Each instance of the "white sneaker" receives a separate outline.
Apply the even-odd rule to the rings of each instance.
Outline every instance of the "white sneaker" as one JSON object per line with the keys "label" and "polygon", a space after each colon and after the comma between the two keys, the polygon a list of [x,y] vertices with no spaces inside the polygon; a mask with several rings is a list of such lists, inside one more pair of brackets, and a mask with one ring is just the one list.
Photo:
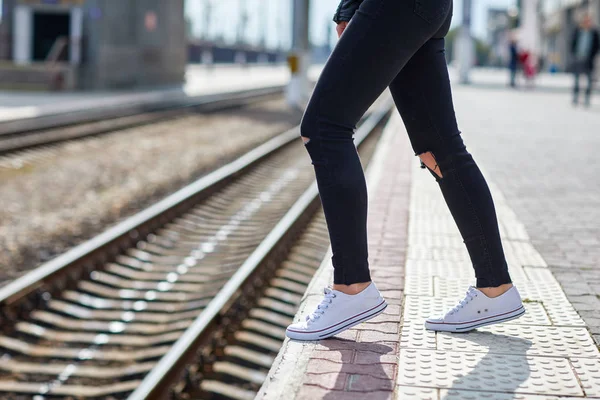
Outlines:
{"label": "white sneaker", "polygon": [[342,332],[362,322],[375,317],[385,310],[387,304],[374,284],[372,282],[368,287],[358,294],[354,295],[348,295],[330,288],[324,288],[324,298],[313,313],[308,315],[305,320],[289,325],[285,333],[289,338],[299,340],[320,340]]}
{"label": "white sneaker", "polygon": [[425,323],[425,328],[431,330],[437,331],[466,332],[484,326],[503,322],[518,318],[525,313],[525,309],[522,303],[520,295],[516,288],[513,285],[506,293],[494,298],[490,298],[474,287],[471,286],[468,290],[465,298],[443,316],[428,318]]}

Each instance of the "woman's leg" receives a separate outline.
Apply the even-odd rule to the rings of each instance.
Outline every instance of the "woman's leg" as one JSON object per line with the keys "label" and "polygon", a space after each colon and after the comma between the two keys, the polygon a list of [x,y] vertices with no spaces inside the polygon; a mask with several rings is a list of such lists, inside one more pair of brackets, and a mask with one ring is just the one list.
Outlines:
{"label": "woman's leg", "polygon": [[[302,122],[301,133],[313,163],[333,250],[334,290],[326,289],[323,301],[306,320],[288,326],[287,336],[302,340],[315,340],[334,335],[382,312],[386,304],[374,285],[370,284],[368,261],[366,225],[367,211],[367,194],[364,174],[353,141],[353,134],[357,123],[371,105],[389,85],[417,50],[433,36],[449,18],[452,0],[364,0],[345,31],[324,69],[313,93]],[[366,288],[357,294],[351,291],[344,291],[343,286],[365,284]]]}
{"label": "woman's leg", "polygon": [[[451,0],[423,0],[419,1],[391,0],[365,0],[345,31],[324,69],[311,98],[303,119],[301,130],[314,166],[333,251],[334,283],[348,285],[370,281],[367,257],[367,237],[366,233],[367,201],[366,185],[360,161],[353,142],[353,134],[357,123],[365,112],[392,81],[414,53],[438,30],[450,9]],[[428,7],[444,14],[428,21],[415,12],[415,4],[427,3]]]}
{"label": "woman's leg", "polygon": [[477,286],[481,288],[496,287],[511,282],[500,238],[494,204],[487,184],[477,165],[463,143],[456,121],[446,63],[443,38],[433,38],[422,47],[399,74],[390,86],[395,101],[408,131],[414,151],[434,174],[438,182],[444,197],[468,249],[477,277]]}
{"label": "woman's leg", "polygon": [[427,319],[426,328],[437,330],[463,331],[516,318],[525,312],[518,292],[512,286],[501,242],[496,214],[491,194],[486,182],[477,165],[463,143],[456,121],[444,51],[443,31],[420,48],[390,86],[393,96],[407,129],[414,151],[438,182],[444,198],[464,240],[474,268],[477,280],[477,288],[469,288],[466,298],[442,317]]}

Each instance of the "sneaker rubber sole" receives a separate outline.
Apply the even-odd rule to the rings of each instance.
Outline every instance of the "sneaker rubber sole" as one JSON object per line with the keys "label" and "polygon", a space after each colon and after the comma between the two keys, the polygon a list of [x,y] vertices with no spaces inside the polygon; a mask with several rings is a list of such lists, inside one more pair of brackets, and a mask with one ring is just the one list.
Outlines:
{"label": "sneaker rubber sole", "polygon": [[373,318],[382,313],[387,308],[387,304],[384,299],[380,304],[366,311],[364,311],[352,317],[326,328],[314,331],[286,330],[286,336],[294,340],[308,341],[325,339],[335,335]]}
{"label": "sneaker rubber sole", "polygon": [[440,323],[425,321],[425,329],[436,331],[459,332],[467,332],[480,327],[501,323],[516,319],[524,315],[526,311],[522,304],[520,307],[514,310],[504,313],[492,316],[477,320],[458,323],[446,323],[440,322]]}

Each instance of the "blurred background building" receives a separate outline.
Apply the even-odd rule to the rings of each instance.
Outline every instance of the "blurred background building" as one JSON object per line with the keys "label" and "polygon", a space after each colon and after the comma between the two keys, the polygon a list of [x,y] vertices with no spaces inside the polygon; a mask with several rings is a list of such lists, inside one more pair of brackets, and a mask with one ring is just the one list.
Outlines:
{"label": "blurred background building", "polygon": [[4,0],[3,3],[0,58],[10,62],[3,64],[0,70],[0,81],[4,85],[36,85],[59,86],[66,89],[77,88],[89,89],[134,87],[139,86],[172,84],[181,82],[187,60],[187,48],[185,39],[184,0],[119,0]]}
{"label": "blurred background building", "polygon": [[600,0],[543,0],[541,10],[544,20],[542,29],[543,33],[543,51],[547,58],[549,63],[553,63],[560,70],[567,70],[571,62],[570,55],[570,43],[573,33],[577,26],[582,13],[587,12],[591,14],[597,25],[600,24]]}
{"label": "blurred background building", "polygon": [[504,8],[490,8],[488,10],[487,21],[488,35],[487,39],[489,44],[489,65],[496,67],[503,67],[507,65],[509,56],[508,52],[509,46],[511,23],[508,9]]}
{"label": "blurred background building", "polygon": [[[292,22],[293,0],[1,0],[0,41],[0,87],[16,89],[69,90],[74,89],[116,89],[179,84],[184,80],[187,63],[198,63],[210,65],[217,63],[284,63],[292,46]],[[470,30],[475,45],[473,63],[477,65],[503,67],[508,63],[508,43],[511,37],[516,37],[520,51],[527,51],[547,69],[566,71],[569,66],[569,43],[580,13],[585,10],[591,11],[596,21],[600,23],[600,0],[473,0],[472,26]],[[326,60],[335,42],[335,33],[331,17],[339,0],[310,0],[312,60],[321,64]],[[449,62],[456,58],[454,51],[457,29],[461,24],[463,0],[456,0],[453,28],[447,38]]]}

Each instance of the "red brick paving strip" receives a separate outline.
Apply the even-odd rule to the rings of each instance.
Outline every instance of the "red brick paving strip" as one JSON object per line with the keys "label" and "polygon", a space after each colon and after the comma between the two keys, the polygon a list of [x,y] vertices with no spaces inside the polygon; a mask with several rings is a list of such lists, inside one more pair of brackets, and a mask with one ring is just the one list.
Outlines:
{"label": "red brick paving strip", "polygon": [[341,336],[359,342],[357,343],[337,338],[320,341],[311,355],[303,384],[296,399],[365,399],[365,392],[369,392],[368,399],[392,399],[397,370],[400,322],[404,283],[404,267],[407,243],[407,235],[410,186],[410,164],[413,159],[407,137],[396,132],[390,140],[390,147],[383,163],[380,178],[374,193],[370,193],[369,226],[369,244],[371,268],[374,281],[390,305],[383,314],[346,332]]}
{"label": "red brick paving strip", "polygon": [[[341,400],[364,399],[383,400],[392,398],[396,379],[400,337],[399,333],[404,285],[404,266],[407,247],[411,165],[414,161],[408,140],[397,127],[401,120],[395,115],[390,122],[374,157],[381,158],[369,167],[368,175],[370,191],[369,216],[369,243],[372,277],[389,304],[384,313],[372,320],[357,326],[333,338],[316,342],[300,343],[287,340],[270,374],[257,399],[315,399]],[[331,267],[327,262],[317,274],[305,296],[299,315],[312,310],[306,303],[320,301],[319,286],[331,278]]]}

